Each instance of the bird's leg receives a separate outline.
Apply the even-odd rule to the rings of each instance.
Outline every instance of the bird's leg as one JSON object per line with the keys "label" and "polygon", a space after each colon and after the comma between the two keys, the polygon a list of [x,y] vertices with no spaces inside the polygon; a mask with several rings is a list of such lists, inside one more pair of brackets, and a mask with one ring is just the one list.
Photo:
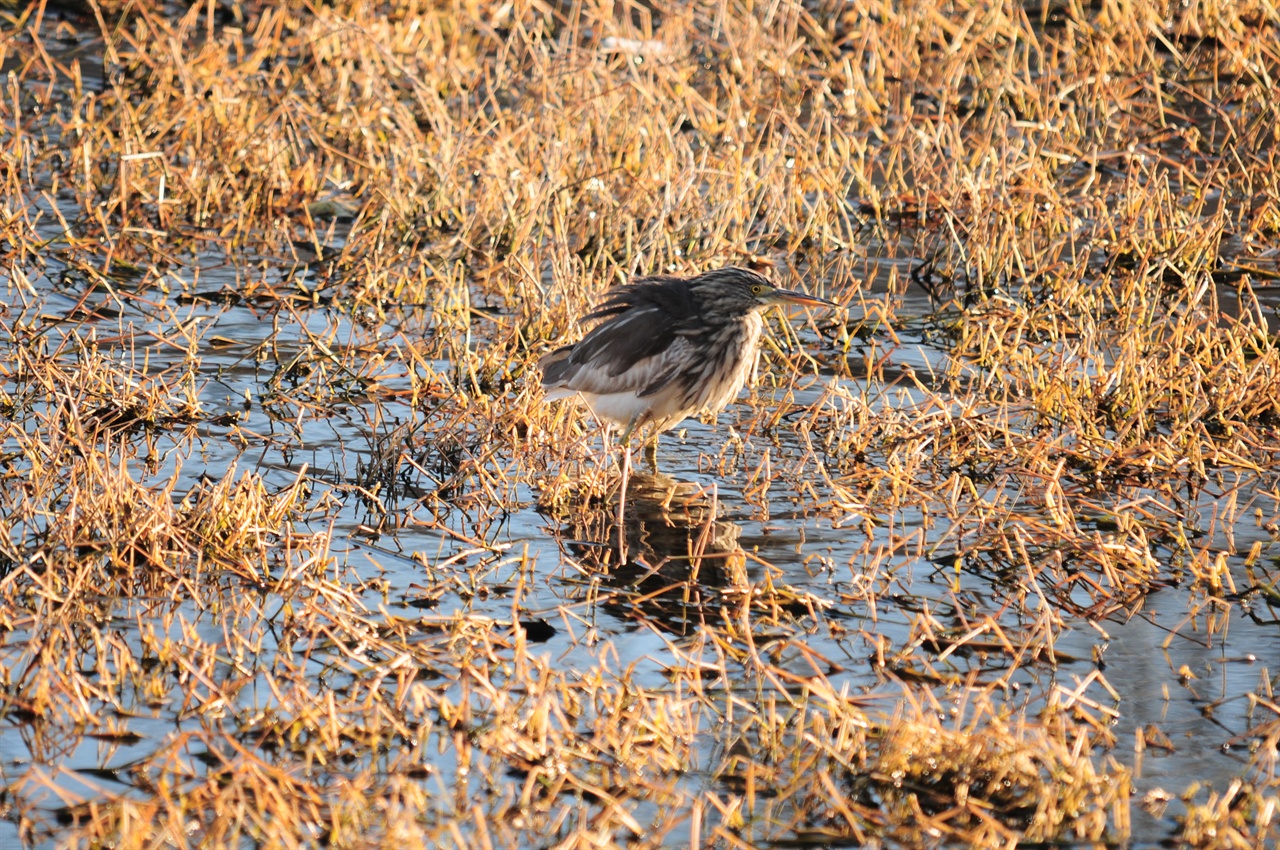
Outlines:
{"label": "bird's leg", "polygon": [[629,445],[630,438],[640,419],[640,416],[633,416],[629,421],[621,436],[620,441],[621,445],[625,446]]}
{"label": "bird's leg", "polygon": [[627,491],[629,484],[631,461],[631,448],[630,437],[639,419],[639,416],[631,418],[621,438],[621,442],[623,449],[623,458],[620,491],[617,513],[618,545],[620,565],[626,561],[626,541],[625,514]]}
{"label": "bird's leg", "polygon": [[625,516],[627,490],[629,483],[631,460],[631,444],[625,443],[623,449],[622,475],[621,488],[617,512],[618,546],[619,551],[620,565],[626,561],[626,539]]}

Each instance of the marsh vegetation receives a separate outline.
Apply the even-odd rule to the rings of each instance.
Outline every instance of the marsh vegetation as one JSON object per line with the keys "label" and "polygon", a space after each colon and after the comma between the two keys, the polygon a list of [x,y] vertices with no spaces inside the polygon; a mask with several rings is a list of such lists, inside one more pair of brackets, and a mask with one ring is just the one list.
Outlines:
{"label": "marsh vegetation", "polygon": [[[0,5],[0,671],[0,840],[31,845],[114,847],[746,847],[1275,846],[1280,716],[1270,665],[1280,656],[1280,348],[1276,347],[1280,10],[1270,2],[529,2],[121,2]],[[534,366],[610,288],[636,274],[691,273],[732,264],[840,303],[846,310],[771,316],[755,385],[713,423],[691,420],[662,438],[657,470],[636,474],[618,527],[618,456],[582,409],[544,404]]]}

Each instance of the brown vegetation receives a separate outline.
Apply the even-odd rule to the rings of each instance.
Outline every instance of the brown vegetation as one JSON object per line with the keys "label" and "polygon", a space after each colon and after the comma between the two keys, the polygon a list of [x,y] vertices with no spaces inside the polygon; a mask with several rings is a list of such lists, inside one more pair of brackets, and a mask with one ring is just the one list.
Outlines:
{"label": "brown vegetation", "polygon": [[[1228,626],[1265,642],[1274,630],[1280,354],[1271,328],[1280,214],[1277,144],[1280,9],[1269,3],[912,3],[206,2],[0,5],[0,220],[0,709],[5,819],[26,842],[94,846],[773,846],[806,843],[1006,847],[1022,841],[1115,844],[1134,838],[1135,804],[1188,847],[1264,847],[1276,842],[1278,706],[1266,668],[1213,698],[1200,670],[1170,663],[1156,675],[1205,715],[1197,731],[1245,754],[1225,787],[1197,774],[1134,795],[1146,769],[1190,740],[1165,735],[1108,675],[1109,637],[1160,592],[1177,595],[1165,642],[1227,647]],[[616,470],[596,427],[570,407],[542,405],[533,365],[609,287],[635,273],[686,272],[744,264],[849,308],[772,324],[755,388],[703,442],[664,437],[695,458],[699,481],[640,474],[621,535],[615,522]],[[1247,703],[1239,728],[1213,716]]]}

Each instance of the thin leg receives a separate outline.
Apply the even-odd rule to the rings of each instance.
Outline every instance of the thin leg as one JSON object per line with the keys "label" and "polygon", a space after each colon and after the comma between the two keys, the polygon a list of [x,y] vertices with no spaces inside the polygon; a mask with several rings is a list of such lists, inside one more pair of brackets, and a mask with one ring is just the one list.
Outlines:
{"label": "thin leg", "polygon": [[629,442],[624,442],[621,484],[617,513],[617,527],[619,558],[619,565],[625,563],[627,557],[626,550],[626,539],[625,516],[627,493],[629,483],[631,464],[631,447]]}
{"label": "thin leg", "polygon": [[630,438],[640,419],[639,415],[630,419],[620,439],[622,445],[629,445]]}
{"label": "thin leg", "polygon": [[623,449],[622,473],[617,514],[618,544],[620,565],[626,561],[626,539],[625,516],[626,503],[631,467],[631,449],[630,438],[640,418],[635,416],[629,422],[621,438]]}

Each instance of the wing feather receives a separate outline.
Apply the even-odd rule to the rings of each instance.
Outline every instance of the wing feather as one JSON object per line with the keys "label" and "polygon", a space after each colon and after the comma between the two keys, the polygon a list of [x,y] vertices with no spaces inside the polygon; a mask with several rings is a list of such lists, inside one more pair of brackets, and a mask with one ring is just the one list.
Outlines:
{"label": "wing feather", "polygon": [[682,338],[677,338],[673,344],[651,356],[637,360],[625,371],[619,374],[611,374],[612,370],[606,365],[598,367],[595,361],[579,358],[577,348],[563,361],[544,370],[544,387],[564,388],[576,392],[600,395],[628,392],[644,397],[656,393],[680,374],[680,370],[689,363],[685,354],[689,344]]}
{"label": "wing feather", "polygon": [[543,357],[540,363],[544,387],[600,394],[631,391],[643,396],[653,394],[680,371],[689,350],[686,338],[698,331],[698,306],[687,280],[671,277],[647,277],[609,291],[600,306],[585,319],[605,319],[576,344],[560,348]]}

